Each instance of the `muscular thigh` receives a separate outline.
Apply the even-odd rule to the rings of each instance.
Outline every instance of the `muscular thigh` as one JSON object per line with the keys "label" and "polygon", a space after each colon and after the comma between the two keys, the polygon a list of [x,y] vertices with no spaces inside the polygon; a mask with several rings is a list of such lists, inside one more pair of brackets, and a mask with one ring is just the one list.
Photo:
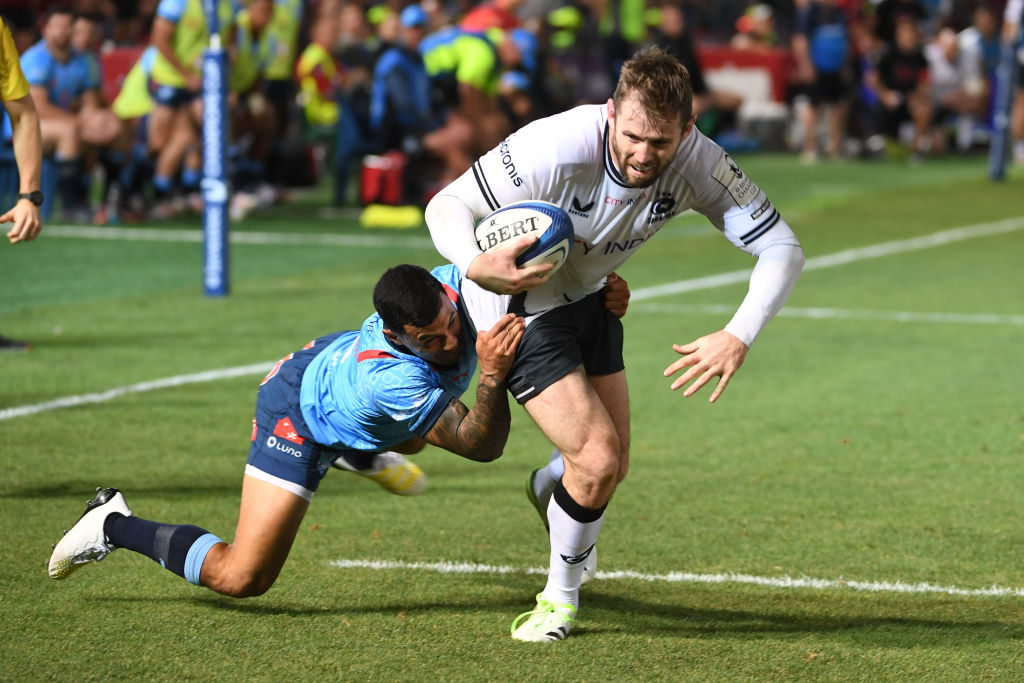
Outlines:
{"label": "muscular thigh", "polygon": [[246,475],[243,479],[242,495],[239,518],[232,544],[235,555],[234,561],[243,566],[273,568],[278,572],[289,552],[302,520],[310,502],[294,493],[262,480]]}
{"label": "muscular thigh", "polygon": [[618,455],[618,439],[616,426],[597,393],[580,367],[550,385],[542,392],[524,404],[525,409],[544,433],[562,452],[568,461],[567,466],[581,466],[581,460],[595,461],[595,465],[608,460],[616,460]]}
{"label": "muscular thigh", "polygon": [[606,504],[621,477],[622,465],[620,444],[615,423],[581,366],[549,386],[536,396],[524,403],[524,407],[544,433],[562,452],[565,468],[562,482],[574,500],[585,507],[598,508]]}
{"label": "muscular thigh", "polygon": [[623,458],[627,458],[630,442],[630,432],[629,399],[625,371],[621,371],[616,373],[607,375],[591,375],[588,379],[599,399],[612,420],[620,443],[620,454]]}

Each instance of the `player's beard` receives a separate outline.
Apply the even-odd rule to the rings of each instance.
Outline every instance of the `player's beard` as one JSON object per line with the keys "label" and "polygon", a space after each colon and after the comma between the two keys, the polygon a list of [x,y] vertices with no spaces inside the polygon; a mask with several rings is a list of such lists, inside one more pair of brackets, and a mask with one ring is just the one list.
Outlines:
{"label": "player's beard", "polygon": [[614,133],[609,139],[612,156],[618,168],[620,174],[628,186],[638,188],[647,187],[657,180],[667,165],[670,157],[662,161],[654,159],[643,165],[635,165],[648,171],[640,177],[631,174],[638,173],[631,162],[629,157],[622,153],[617,144]]}

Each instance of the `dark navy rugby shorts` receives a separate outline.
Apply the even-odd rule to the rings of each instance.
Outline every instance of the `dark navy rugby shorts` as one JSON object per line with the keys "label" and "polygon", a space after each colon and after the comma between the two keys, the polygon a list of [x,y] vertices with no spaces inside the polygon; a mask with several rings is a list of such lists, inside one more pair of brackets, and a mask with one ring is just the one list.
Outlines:
{"label": "dark navy rugby shorts", "polygon": [[286,489],[310,501],[331,464],[347,450],[322,445],[312,439],[307,423],[303,419],[300,404],[300,390],[303,373],[314,357],[338,336],[340,332],[313,341],[301,350],[288,355],[273,367],[259,387],[253,425],[252,442],[246,468],[246,474]]}
{"label": "dark navy rugby shorts", "polygon": [[157,83],[151,79],[148,82],[150,94],[155,103],[168,107],[177,109],[189,104],[200,96],[200,92]]}
{"label": "dark navy rugby shorts", "polygon": [[598,291],[580,300],[548,311],[530,322],[517,350],[516,358],[506,380],[507,389],[521,405],[581,365],[588,375],[604,375],[613,374],[624,369],[623,352],[623,329],[620,319],[605,308],[603,291]]}

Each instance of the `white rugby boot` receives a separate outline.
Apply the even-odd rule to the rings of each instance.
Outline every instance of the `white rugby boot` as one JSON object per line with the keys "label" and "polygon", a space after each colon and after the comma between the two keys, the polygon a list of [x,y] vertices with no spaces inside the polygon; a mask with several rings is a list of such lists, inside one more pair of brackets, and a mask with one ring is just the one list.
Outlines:
{"label": "white rugby boot", "polygon": [[87,505],[86,510],[75,524],[54,546],[48,565],[49,577],[56,579],[64,579],[81,566],[88,563],[101,561],[116,548],[105,537],[104,522],[111,513],[119,513],[125,516],[133,516],[121,492],[115,488],[97,488],[97,494]]}
{"label": "white rugby boot", "polygon": [[512,638],[518,640],[528,642],[552,642],[565,639],[571,631],[577,610],[574,606],[567,604],[555,604],[544,598],[543,594],[538,594],[536,607],[532,610],[518,616],[514,621],[510,629]]}

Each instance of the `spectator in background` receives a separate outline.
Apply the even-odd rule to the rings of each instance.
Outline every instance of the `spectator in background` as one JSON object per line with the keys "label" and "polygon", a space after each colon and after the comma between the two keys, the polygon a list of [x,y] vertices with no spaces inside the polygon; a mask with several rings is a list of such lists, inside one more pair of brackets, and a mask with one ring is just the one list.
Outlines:
{"label": "spectator in background", "polygon": [[893,140],[899,140],[901,128],[908,121],[912,123],[913,129],[911,149],[914,154],[925,151],[930,135],[932,111],[928,62],[923,53],[921,31],[917,23],[910,19],[903,19],[896,25],[896,44],[884,51],[878,62],[866,77],[867,85],[875,94],[879,102],[879,128],[882,134]]}
{"label": "spectator in background", "polygon": [[979,5],[973,10],[971,24],[961,31],[959,35],[959,42],[961,50],[977,55],[981,62],[984,76],[991,83],[1000,59],[1000,43],[998,22],[995,15],[990,8],[984,5]]}
{"label": "spectator in background", "polygon": [[719,128],[719,122],[723,119],[732,119],[742,103],[743,98],[731,92],[710,89],[703,75],[703,70],[695,51],[693,39],[683,9],[674,3],[662,7],[659,27],[652,36],[652,42],[680,61],[689,72],[693,88],[694,98],[693,110],[697,118],[697,128],[705,134],[713,137]]}
{"label": "spectator in background", "polygon": [[1018,75],[1011,115],[1010,132],[1013,142],[1013,153],[1014,161],[1018,164],[1024,165],[1024,34],[1021,29],[1024,18],[1024,0],[1008,0],[1004,9],[1003,26],[1003,40],[1007,43],[1017,47],[1016,54],[1018,61],[1017,71]]}
{"label": "spectator in background", "polygon": [[57,5],[50,8],[45,19],[42,39],[21,56],[21,65],[29,85],[35,107],[39,114],[44,153],[54,153],[64,219],[73,222],[88,222],[91,218],[82,180],[84,173],[83,155],[91,148],[105,146],[117,139],[121,132],[119,121],[110,111],[102,106],[98,90],[98,76],[90,71],[89,62],[71,47],[73,16],[67,6]]}
{"label": "spectator in background", "polygon": [[543,114],[566,110],[580,104],[602,101],[614,87],[609,68],[603,63],[603,46],[592,38],[599,33],[599,16],[595,4],[579,0],[550,11],[546,17],[545,33],[551,56],[545,78],[550,85],[545,89],[549,92]]}
{"label": "spectator in background", "polygon": [[874,35],[880,43],[880,49],[895,48],[897,40],[897,27],[901,22],[909,21],[921,28],[929,17],[928,10],[919,0],[882,0],[875,8],[874,13],[869,15],[873,23]]}
{"label": "spectator in background", "polygon": [[770,5],[761,3],[751,6],[736,22],[736,33],[730,42],[733,49],[748,51],[763,51],[772,49],[778,46],[778,36],[775,29],[774,18],[774,11]]}
{"label": "spectator in background", "polygon": [[92,216],[93,222],[99,226],[118,219],[121,189],[132,185],[136,167],[132,154],[132,129],[123,122],[110,107],[102,92],[103,75],[99,52],[102,36],[100,19],[93,15],[79,15],[74,19],[71,42],[72,50],[86,62],[88,69],[87,91],[83,98],[82,108],[83,114],[89,117],[83,128],[104,127],[111,131],[111,137],[97,146],[87,146],[83,153],[82,194],[89,197],[91,189],[91,170],[99,163],[103,169],[104,186],[101,193],[102,200]]}
{"label": "spectator in background", "polygon": [[495,28],[507,31],[518,27],[522,24],[516,14],[516,10],[523,4],[523,0],[492,0],[475,5],[467,12],[459,23],[460,28],[467,31],[480,33]]}
{"label": "spectator in background", "polygon": [[[14,206],[7,210],[0,218],[0,223],[14,223],[7,231],[7,237],[11,244],[30,241],[36,238],[42,227],[39,210],[43,198],[40,192],[42,149],[39,120],[30,92],[30,87],[20,67],[18,53],[12,36],[4,20],[0,17],[0,99],[12,126],[12,145],[19,176],[19,194]],[[9,339],[0,334],[0,350],[26,350],[30,347],[26,342]]]}
{"label": "spectator in background", "polygon": [[499,143],[510,130],[509,121],[497,105],[497,87],[502,69],[521,69],[530,74],[536,69],[537,39],[525,29],[498,32],[497,38],[466,32],[450,26],[426,37],[420,47],[426,69],[434,88],[441,93],[443,104],[449,111],[445,126],[455,140],[467,140],[464,130],[469,129],[468,147],[450,155],[451,161],[440,182],[446,184],[468,169],[474,157]]}
{"label": "spectator in background", "polygon": [[110,108],[121,121],[131,141],[130,169],[121,171],[119,195],[114,202],[108,193],[107,206],[102,209],[104,221],[139,221],[145,214],[145,185],[152,173],[152,161],[148,149],[147,133],[148,119],[155,105],[149,89],[150,78],[157,54],[156,48],[150,44],[143,52],[124,78],[118,94]]}
{"label": "spectator in background", "polygon": [[277,126],[276,110],[269,104],[264,92],[262,77],[267,65],[278,50],[278,33],[271,28],[276,6],[273,0],[250,0],[249,4],[238,13],[235,19],[235,37],[230,68],[230,86],[233,103],[231,107],[231,131],[234,157],[233,192],[229,210],[232,220],[240,220],[255,208],[272,204],[276,198],[276,192],[266,181],[266,162]]}
{"label": "spectator in background", "polygon": [[796,80],[806,86],[810,104],[804,109],[801,123],[804,133],[802,160],[809,163],[818,159],[819,151],[817,131],[820,111],[825,110],[827,134],[826,153],[830,158],[837,158],[840,154],[850,92],[850,83],[848,73],[850,50],[850,36],[845,13],[837,7],[835,0],[811,0],[799,8],[792,43],[796,63]]}
{"label": "spectator in background", "polygon": [[[300,98],[307,124],[312,130],[315,137],[332,140],[334,147],[333,161],[335,173],[334,204],[340,206],[346,203],[351,165],[361,154],[363,149],[373,149],[372,143],[362,148],[363,141],[370,142],[364,136],[367,127],[356,114],[350,96],[354,73],[358,73],[359,83],[366,78],[358,67],[350,69],[335,59],[331,47],[337,46],[344,13],[320,11],[314,19],[311,29],[311,41],[300,56],[296,65],[296,78],[299,84]],[[349,48],[357,48],[353,43]]]}
{"label": "spectator in background", "polygon": [[339,101],[343,80],[343,73],[339,65],[333,57],[331,51],[339,32],[339,20],[335,14],[319,14],[313,21],[310,32],[310,41],[297,60],[295,74],[299,87],[299,98],[307,124],[316,128],[333,130],[339,119]]}
{"label": "spectator in background", "polygon": [[263,67],[262,78],[263,93],[270,105],[274,110],[277,123],[276,133],[278,138],[284,134],[288,111],[288,103],[294,99],[295,85],[293,79],[300,29],[302,24],[305,7],[305,0],[274,0],[274,7],[268,30],[275,40],[275,48]]}
{"label": "spectator in background", "polygon": [[400,150],[409,157],[410,165],[404,177],[404,193],[408,202],[420,204],[427,189],[429,173],[425,166],[435,159],[447,164],[450,150],[456,147],[466,147],[468,140],[452,141],[442,129],[443,121],[432,106],[430,82],[419,48],[428,26],[428,16],[421,6],[413,4],[403,9],[400,15],[399,41],[385,50],[375,65],[370,105],[370,126],[373,138],[381,151]]}
{"label": "spectator in background", "polygon": [[375,66],[370,107],[370,125],[374,135],[386,149],[401,149],[415,146],[409,138],[421,138],[439,123],[432,108],[429,77],[418,49],[428,26],[428,17],[420,5],[408,5],[401,13],[399,41],[385,49]]}
{"label": "spectator in background", "polygon": [[961,152],[969,151],[972,143],[975,125],[981,120],[987,109],[989,91],[980,51],[961,50],[958,36],[951,28],[943,28],[925,48],[925,55],[928,59],[933,109],[933,146],[936,151],[946,151],[950,131],[954,131],[956,148]]}
{"label": "spectator in background", "polygon": [[499,105],[508,119],[513,129],[520,128],[536,118],[536,109],[532,92],[533,88],[530,78],[523,71],[514,70],[505,71],[499,79],[498,92]]}
{"label": "spectator in background", "polygon": [[[202,0],[161,0],[153,24],[151,43],[158,50],[151,76],[154,88],[154,109],[150,117],[148,128],[150,150],[156,157],[153,187],[158,206],[154,207],[155,216],[173,216],[180,209],[173,200],[179,171],[185,193],[197,193],[200,176],[200,158],[197,152],[199,140],[201,69],[202,53],[209,43],[209,32]],[[229,46],[234,14],[231,0],[218,0],[217,7],[222,43]]]}

